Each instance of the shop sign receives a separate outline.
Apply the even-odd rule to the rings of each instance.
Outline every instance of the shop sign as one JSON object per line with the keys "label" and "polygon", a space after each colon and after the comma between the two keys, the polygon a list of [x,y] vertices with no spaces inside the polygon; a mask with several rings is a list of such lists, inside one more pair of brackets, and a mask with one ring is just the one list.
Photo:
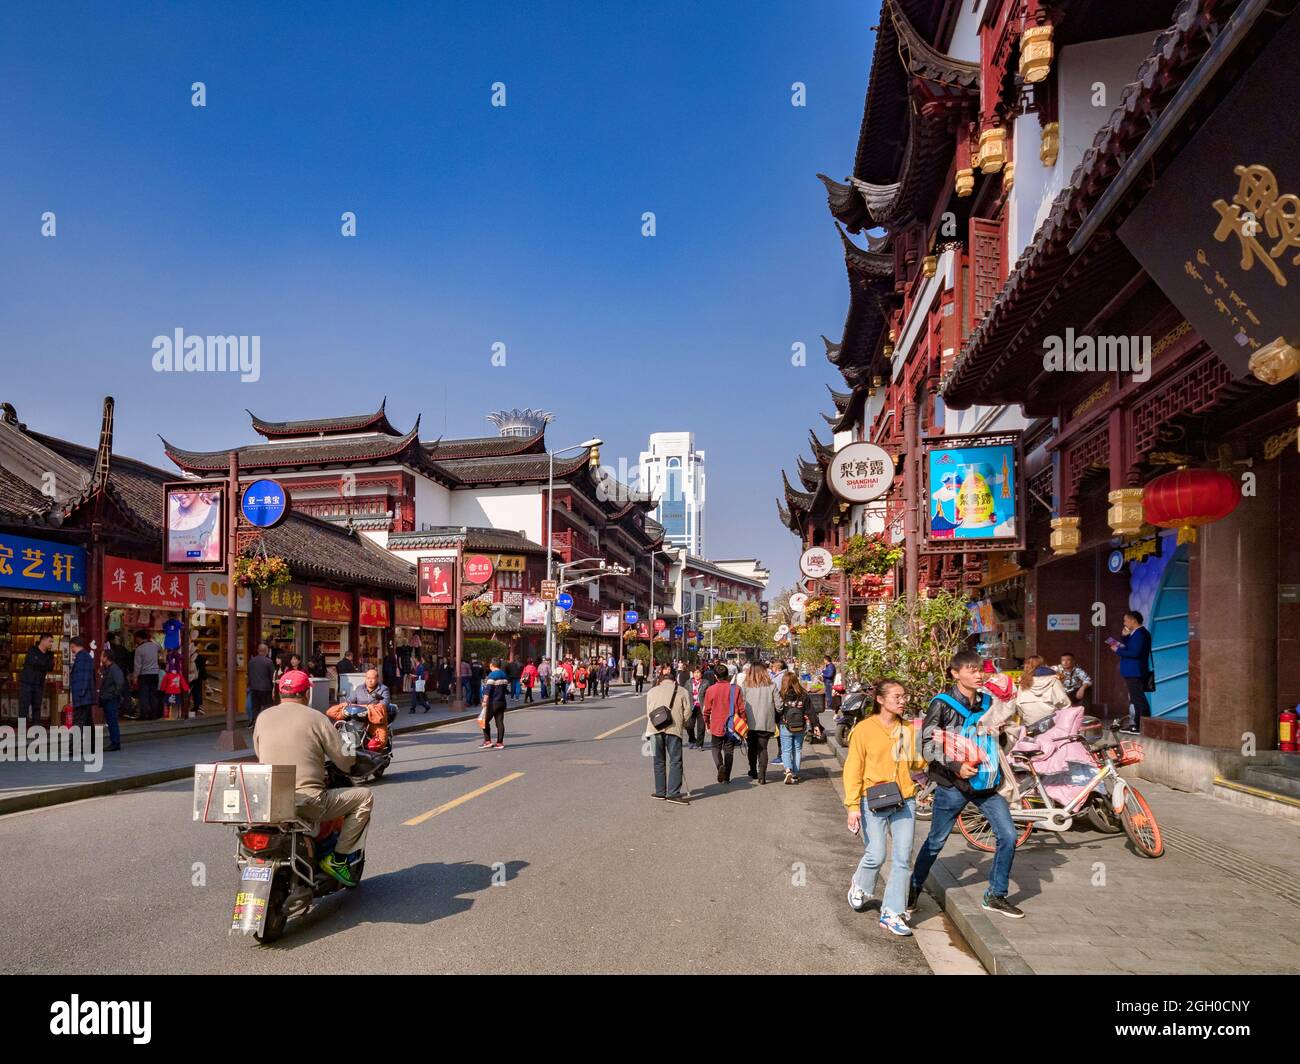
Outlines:
{"label": "shop sign", "polygon": [[380,600],[362,596],[360,600],[359,627],[386,628],[390,627],[390,614],[389,603],[385,600]]}
{"label": "shop sign", "polygon": [[421,616],[421,627],[432,630],[446,630],[449,626],[449,611],[447,607],[429,606],[421,606],[420,610]]}
{"label": "shop sign", "polygon": [[855,504],[870,502],[885,494],[894,482],[894,460],[885,450],[874,443],[860,441],[847,444],[835,453],[828,465],[827,483],[831,491],[840,499]]}
{"label": "shop sign", "polygon": [[1182,315],[1237,377],[1247,376],[1251,354],[1281,336],[1293,344],[1300,341],[1297,329],[1295,286],[1300,284],[1300,228],[1297,224],[1297,199],[1300,195],[1300,152],[1296,138],[1279,129],[1278,116],[1300,114],[1300,78],[1288,74],[1300,49],[1300,20],[1292,18],[1282,23],[1265,50],[1237,77],[1232,87],[1119,229],[1119,237]]}
{"label": "shop sign", "polygon": [[169,610],[183,610],[186,606],[186,578],[178,574],[168,574],[156,563],[131,560],[105,555],[103,569],[103,597],[106,604],[124,605]]}
{"label": "shop sign", "polygon": [[666,620],[662,618],[656,618],[654,622],[654,628],[656,632],[662,632],[667,626]]}
{"label": "shop sign", "polygon": [[545,626],[548,603],[545,598],[529,595],[525,595],[523,599],[522,624],[533,626]]}
{"label": "shop sign", "polygon": [[422,620],[420,608],[414,600],[398,598],[394,604],[394,622],[396,626],[415,628],[422,627]]}
{"label": "shop sign", "polygon": [[1160,557],[1162,553],[1161,546],[1161,538],[1158,534],[1149,536],[1123,544],[1120,549],[1124,561],[1130,563],[1140,562],[1150,557]]}
{"label": "shop sign", "polygon": [[[229,607],[229,578],[221,574],[190,574],[189,579],[189,599],[191,608],[200,609],[218,613],[227,611]],[[252,613],[252,595],[249,587],[240,587],[237,595],[236,608],[238,613]]]}
{"label": "shop sign", "polygon": [[1278,600],[1280,604],[1293,604],[1300,603],[1300,584],[1278,584]]}
{"label": "shop sign", "polygon": [[165,563],[168,570],[221,572],[226,570],[225,547],[227,538],[225,523],[226,481],[180,481],[163,484],[165,526],[164,531]]}
{"label": "shop sign", "polygon": [[349,592],[311,586],[311,619],[316,622],[343,624],[350,623],[352,617],[353,595]]}
{"label": "shop sign", "polygon": [[467,583],[479,585],[486,584],[491,580],[494,570],[492,559],[484,555],[472,555],[464,558],[464,578]]}
{"label": "shop sign", "polygon": [[1080,614],[1049,614],[1047,616],[1047,630],[1052,631],[1069,631],[1076,632],[1080,630]]}
{"label": "shop sign", "polygon": [[249,524],[259,528],[274,528],[284,521],[289,511],[289,494],[279,482],[268,479],[260,479],[245,487],[241,495],[241,514]]}
{"label": "shop sign", "polygon": [[1125,556],[1122,550],[1117,549],[1111,551],[1108,556],[1107,565],[1108,571],[1113,574],[1119,574],[1122,570],[1126,562]]}
{"label": "shop sign", "polygon": [[525,572],[526,560],[523,555],[508,555],[498,554],[491,557],[493,563],[497,572]]}
{"label": "shop sign", "polygon": [[85,591],[86,567],[85,548],[6,534],[0,534],[0,586],[27,590],[79,595]]}
{"label": "shop sign", "polygon": [[802,555],[800,561],[801,572],[806,576],[813,579],[822,578],[830,574],[833,567],[833,557],[830,551],[822,547],[816,547],[806,550]]}
{"label": "shop sign", "polygon": [[981,545],[1018,550],[1024,547],[1023,511],[1019,492],[1020,434],[949,436],[927,445],[924,452],[926,493],[925,550],[951,552],[977,549]]}
{"label": "shop sign", "polygon": [[455,560],[455,554],[448,557],[437,556],[420,559],[417,566],[418,578],[418,596],[420,605],[454,605],[453,583]]}
{"label": "shop sign", "polygon": [[270,616],[290,617],[304,620],[310,616],[310,587],[304,583],[292,582],[291,583],[262,591],[260,595],[263,613]]}

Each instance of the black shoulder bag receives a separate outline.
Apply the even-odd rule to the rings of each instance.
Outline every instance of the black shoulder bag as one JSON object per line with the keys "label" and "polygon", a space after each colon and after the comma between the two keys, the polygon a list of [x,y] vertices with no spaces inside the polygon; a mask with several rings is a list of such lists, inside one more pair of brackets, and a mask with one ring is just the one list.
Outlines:
{"label": "black shoulder bag", "polygon": [[652,726],[658,731],[662,731],[672,723],[672,707],[679,689],[678,683],[674,683],[674,688],[668,704],[664,706],[657,707],[650,712],[649,719]]}

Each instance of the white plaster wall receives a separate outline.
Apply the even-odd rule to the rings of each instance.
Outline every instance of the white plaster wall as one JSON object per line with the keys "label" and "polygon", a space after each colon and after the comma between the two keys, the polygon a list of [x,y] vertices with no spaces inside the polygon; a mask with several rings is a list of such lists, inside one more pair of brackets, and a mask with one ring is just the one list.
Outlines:
{"label": "white plaster wall", "polygon": [[490,488],[454,491],[450,493],[450,519],[445,523],[455,526],[477,526],[524,533],[533,542],[544,543],[544,530],[542,526],[542,495],[545,489],[533,487]]}
{"label": "white plaster wall", "polygon": [[415,472],[415,526],[417,530],[429,527],[451,525],[451,503],[452,491],[447,487]]}
{"label": "white plaster wall", "polygon": [[978,36],[978,28],[987,0],[960,0],[960,10],[950,44],[947,49],[947,54],[956,59],[973,62],[978,62],[980,58],[980,48]]}

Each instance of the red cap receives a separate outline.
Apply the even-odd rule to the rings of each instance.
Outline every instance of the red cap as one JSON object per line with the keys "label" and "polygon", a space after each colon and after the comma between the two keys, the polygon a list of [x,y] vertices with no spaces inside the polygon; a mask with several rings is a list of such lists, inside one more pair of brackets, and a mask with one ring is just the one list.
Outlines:
{"label": "red cap", "polygon": [[279,681],[278,688],[281,695],[301,695],[309,691],[311,686],[311,679],[308,674],[300,670],[293,670],[283,674]]}

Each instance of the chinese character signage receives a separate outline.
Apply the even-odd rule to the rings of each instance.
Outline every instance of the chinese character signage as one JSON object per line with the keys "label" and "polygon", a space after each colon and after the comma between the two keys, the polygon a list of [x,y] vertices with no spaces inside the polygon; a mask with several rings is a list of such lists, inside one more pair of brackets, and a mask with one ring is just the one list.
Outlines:
{"label": "chinese character signage", "polygon": [[449,612],[447,607],[429,606],[420,606],[421,616],[421,626],[426,629],[435,630],[447,630],[449,625]]}
{"label": "chinese character signage", "polygon": [[1019,492],[1020,447],[1018,434],[991,436],[950,436],[928,443],[925,452],[926,473],[923,479],[927,494],[924,548],[928,551],[960,551],[985,545],[1009,549],[1023,548],[1023,523]]}
{"label": "chinese character signage", "polygon": [[346,624],[351,622],[353,597],[351,592],[315,587],[310,588],[311,609],[311,619],[315,622],[323,622],[339,624]]}
{"label": "chinese character signage", "polygon": [[1222,102],[1174,159],[1119,230],[1120,238],[1175,306],[1237,378],[1247,375],[1251,354],[1280,337],[1300,345],[1300,142],[1278,118],[1300,114],[1300,78],[1288,74],[1300,49],[1300,19],[1285,21],[1267,48],[1244,72]]}
{"label": "chinese character signage", "polygon": [[360,602],[359,626],[368,627],[386,628],[390,626],[390,612],[388,602],[362,596]]}
{"label": "chinese character signage", "polygon": [[478,585],[486,584],[491,580],[494,570],[492,559],[483,555],[473,555],[464,558],[464,576],[466,583]]}
{"label": "chinese character signage", "polygon": [[437,557],[421,558],[417,566],[418,578],[418,600],[421,606],[434,605],[454,605],[453,589],[455,554],[445,557]]}
{"label": "chinese character signage", "polygon": [[[224,574],[193,574],[188,577],[191,607],[201,607],[207,611],[220,613],[229,610],[229,578]],[[252,593],[249,587],[240,587],[237,594],[236,609],[238,613],[250,613],[252,608]]]}
{"label": "chinese character signage", "polygon": [[162,566],[156,563],[131,560],[105,555],[103,570],[103,599],[106,604],[169,610],[184,610],[187,605],[188,584],[185,575],[164,572]]}
{"label": "chinese character signage", "polygon": [[498,572],[525,572],[525,557],[521,555],[509,555],[499,554],[491,557]]}
{"label": "chinese character signage", "polygon": [[288,584],[262,591],[260,595],[263,613],[269,616],[286,617],[305,619],[310,616],[310,587],[302,583],[292,582]]}
{"label": "chinese character signage", "polygon": [[261,528],[273,528],[284,521],[289,511],[290,501],[288,493],[279,482],[267,479],[260,479],[245,487],[241,495],[241,514],[250,525]]}
{"label": "chinese character signage", "polygon": [[84,593],[86,578],[86,557],[84,548],[46,541],[4,534],[0,534],[0,586],[4,587],[78,595]]}
{"label": "chinese character signage", "polygon": [[855,442],[847,445],[835,453],[828,466],[828,485],[833,493],[841,499],[851,503],[865,503],[876,499],[887,492],[894,482],[894,459],[884,450],[875,444],[867,442]]}
{"label": "chinese character signage", "polygon": [[163,484],[166,525],[164,535],[166,568],[216,572],[226,571],[225,546],[226,539],[224,522],[226,485],[224,481],[188,481]]}
{"label": "chinese character signage", "polygon": [[398,598],[394,604],[394,622],[397,626],[418,628],[422,626],[422,619],[419,606],[414,600]]}

